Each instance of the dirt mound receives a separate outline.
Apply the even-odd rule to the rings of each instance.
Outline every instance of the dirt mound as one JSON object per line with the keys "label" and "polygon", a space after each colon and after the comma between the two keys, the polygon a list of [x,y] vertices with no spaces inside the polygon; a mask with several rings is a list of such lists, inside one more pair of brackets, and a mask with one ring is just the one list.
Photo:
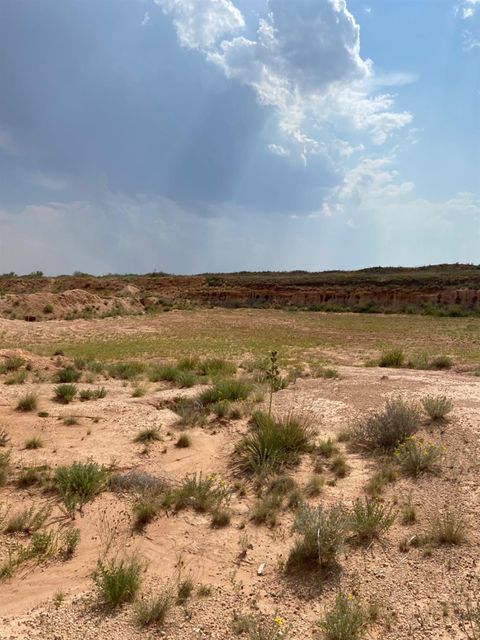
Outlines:
{"label": "dirt mound", "polygon": [[58,318],[64,318],[104,316],[113,313],[137,313],[143,311],[143,307],[137,299],[125,296],[133,294],[127,286],[129,291],[124,292],[124,297],[102,297],[96,294],[80,289],[67,290],[59,293],[55,293],[47,291],[40,291],[32,293],[8,294],[0,300],[0,314],[15,319],[23,319],[29,321]]}

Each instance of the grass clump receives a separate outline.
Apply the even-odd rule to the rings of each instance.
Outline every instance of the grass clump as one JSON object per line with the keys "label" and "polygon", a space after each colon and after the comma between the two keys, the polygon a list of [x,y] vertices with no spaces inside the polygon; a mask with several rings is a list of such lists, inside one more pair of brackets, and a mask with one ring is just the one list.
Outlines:
{"label": "grass clump", "polygon": [[0,453],[0,486],[6,482],[10,469],[10,461],[9,463],[10,455],[9,451],[4,453]]}
{"label": "grass clump", "polygon": [[211,524],[212,528],[221,528],[225,527],[229,525],[231,520],[231,515],[230,510],[220,507],[214,509],[212,513]]}
{"label": "grass clump", "polygon": [[33,486],[47,486],[50,476],[50,468],[46,465],[41,465],[39,466],[29,466],[21,469],[17,478],[16,481],[17,486],[21,488],[27,488]]}
{"label": "grass clump", "polygon": [[80,392],[79,397],[81,401],[86,401],[97,400],[105,398],[107,394],[107,390],[103,386],[95,389],[82,389]]}
{"label": "grass clump", "polygon": [[440,355],[433,358],[430,362],[430,368],[436,370],[446,370],[450,369],[453,365],[453,361],[448,356]]}
{"label": "grass clump", "polygon": [[68,404],[73,401],[77,393],[77,388],[75,384],[60,384],[54,388],[55,399],[59,402],[64,404]]}
{"label": "grass clump", "polygon": [[262,412],[255,412],[252,417],[252,430],[238,444],[235,451],[235,463],[238,469],[247,473],[261,474],[278,471],[285,467],[298,464],[301,454],[312,450],[316,430],[307,418],[299,414],[290,413],[285,418],[276,418]]}
{"label": "grass clump", "polygon": [[294,530],[302,536],[295,544],[290,552],[287,563],[287,569],[292,570],[319,568],[323,570],[330,568],[335,565],[337,556],[344,542],[347,530],[347,516],[344,509],[340,504],[328,508],[321,506],[314,508],[301,504],[294,522]]}
{"label": "grass clump", "polygon": [[328,439],[320,441],[317,446],[316,449],[319,455],[325,458],[331,458],[334,454],[338,453],[338,449],[331,439],[332,438],[328,438]]}
{"label": "grass clump", "polygon": [[453,402],[445,396],[430,396],[422,399],[421,402],[424,410],[433,421],[443,420],[453,408]]}
{"label": "grass clump", "polygon": [[349,468],[345,456],[341,454],[337,454],[332,460],[330,464],[330,469],[337,478],[344,478],[348,474]]}
{"label": "grass clump", "polygon": [[141,430],[136,436],[133,441],[136,443],[150,443],[161,440],[161,436],[158,428],[152,427]]}
{"label": "grass clump", "polygon": [[73,383],[78,382],[81,376],[81,371],[79,371],[73,367],[64,367],[57,372],[56,379],[57,383]]}
{"label": "grass clump", "polygon": [[188,434],[182,433],[178,438],[175,444],[176,448],[187,448],[191,446],[192,442],[190,437]]}
{"label": "grass clump", "polygon": [[36,410],[38,402],[38,398],[36,394],[32,392],[25,394],[25,395],[19,399],[16,407],[17,411],[24,412],[28,412]]}
{"label": "grass clump", "polygon": [[282,502],[282,497],[277,492],[258,499],[255,503],[251,515],[251,520],[257,525],[265,524],[273,528],[278,522],[278,515]]}
{"label": "grass clump", "polygon": [[176,398],[171,405],[172,410],[180,417],[179,425],[184,427],[201,426],[206,422],[207,416],[204,407],[194,398]]}
{"label": "grass clump", "polygon": [[33,507],[31,507],[11,516],[8,520],[4,529],[4,533],[32,533],[40,529],[45,523],[50,514],[50,509],[48,508],[37,510]]}
{"label": "grass clump", "polygon": [[168,508],[172,507],[177,511],[190,507],[199,512],[210,512],[218,508],[227,497],[229,492],[223,481],[218,481],[215,476],[204,477],[201,473],[188,475],[183,479],[178,487],[167,492],[163,498],[163,507]]}
{"label": "grass clump", "polygon": [[35,437],[28,438],[25,442],[25,449],[29,450],[33,450],[38,449],[43,447],[43,443],[41,439],[39,437],[33,436]]}
{"label": "grass clump", "polygon": [[153,521],[160,511],[162,506],[161,499],[159,493],[155,491],[149,491],[140,496],[134,504],[133,507],[134,527],[138,530],[142,529],[148,524]]}
{"label": "grass clump", "polygon": [[18,356],[8,356],[0,366],[0,374],[11,373],[18,371],[25,363],[25,361],[22,357]]}
{"label": "grass clump", "polygon": [[139,627],[161,627],[165,622],[167,615],[173,604],[173,598],[170,590],[166,590],[159,594],[137,600],[134,606],[135,621]]}
{"label": "grass clump", "polygon": [[395,456],[403,472],[407,475],[413,477],[418,477],[421,473],[433,471],[437,462],[441,459],[442,450],[438,447],[432,444],[425,444],[422,440],[411,437],[398,447],[395,452]]}
{"label": "grass clump", "polygon": [[304,494],[308,497],[316,497],[321,494],[324,483],[323,479],[318,475],[313,475],[309,480],[305,486],[304,490]]}
{"label": "grass clump", "polygon": [[80,542],[81,533],[79,529],[74,527],[68,527],[63,534],[62,538],[63,544],[63,554],[65,559],[70,559],[74,554]]}
{"label": "grass clump", "polygon": [[200,375],[213,379],[221,377],[231,376],[235,373],[236,369],[235,365],[221,358],[209,358],[200,362],[198,366],[198,371]]}
{"label": "grass clump", "polygon": [[140,581],[142,565],[136,556],[122,559],[114,559],[107,561],[98,560],[96,571],[93,575],[93,579],[100,593],[103,602],[114,609],[124,603],[134,600],[140,586]]}
{"label": "grass clump", "polygon": [[449,509],[435,517],[431,525],[430,538],[433,542],[439,545],[448,545],[455,546],[463,544],[466,540],[466,527],[465,522],[458,512]]}
{"label": "grass clump", "polygon": [[27,377],[27,372],[23,370],[22,370],[11,374],[11,375],[7,376],[4,382],[5,385],[11,385],[22,384],[26,381]]}
{"label": "grass clump", "polygon": [[118,362],[113,364],[108,367],[108,373],[110,377],[122,380],[131,380],[136,378],[140,375],[145,372],[145,367],[142,363],[136,362]]}
{"label": "grass clump", "polygon": [[199,403],[204,406],[208,406],[223,401],[234,401],[246,399],[252,390],[253,387],[251,382],[244,380],[243,379],[233,379],[218,380],[212,388],[207,389],[201,393],[198,398]]}
{"label": "grass clump", "polygon": [[395,482],[398,477],[397,469],[390,463],[386,463],[381,465],[377,472],[369,479],[365,486],[365,493],[371,497],[378,499],[382,494],[387,485]]}
{"label": "grass clump", "polygon": [[371,620],[371,615],[367,608],[361,605],[352,595],[348,595],[341,591],[337,596],[333,607],[326,614],[324,618],[319,624],[324,640],[359,640],[362,636],[368,624]]}
{"label": "grass clump", "polygon": [[355,500],[353,504],[352,511],[349,518],[349,527],[352,532],[354,540],[362,544],[368,543],[377,538],[391,527],[395,520],[396,514],[392,506],[385,505],[377,500],[368,497],[363,500],[359,499]]}
{"label": "grass clump", "polygon": [[417,431],[419,427],[420,414],[417,406],[400,399],[394,399],[387,402],[384,409],[372,413],[354,426],[351,433],[353,444],[359,448],[369,451],[381,450],[390,451],[394,449]]}
{"label": "grass clump", "polygon": [[107,472],[105,468],[94,462],[81,463],[75,461],[72,465],[59,467],[55,473],[53,483],[68,510],[73,511],[78,507],[81,509],[83,505],[90,501],[105,488],[107,477]]}
{"label": "grass clump", "polygon": [[405,355],[403,350],[399,348],[395,348],[383,352],[380,357],[378,363],[378,367],[389,368],[398,368],[402,367],[405,361]]}
{"label": "grass clump", "polygon": [[115,473],[110,476],[109,481],[109,487],[112,491],[117,492],[145,494],[149,492],[158,494],[166,488],[165,482],[161,479],[145,472],[136,470],[131,470],[125,473]]}

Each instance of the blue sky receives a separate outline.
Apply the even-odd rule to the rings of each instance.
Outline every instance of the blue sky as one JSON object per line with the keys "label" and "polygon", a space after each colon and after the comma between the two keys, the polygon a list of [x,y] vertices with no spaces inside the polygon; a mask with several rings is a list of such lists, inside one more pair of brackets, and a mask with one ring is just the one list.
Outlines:
{"label": "blue sky", "polygon": [[416,265],[440,262],[480,262],[480,0],[172,0],[2,0],[0,12],[0,271],[63,273],[79,270],[93,273],[163,271],[179,273],[240,270],[357,268],[375,265]]}

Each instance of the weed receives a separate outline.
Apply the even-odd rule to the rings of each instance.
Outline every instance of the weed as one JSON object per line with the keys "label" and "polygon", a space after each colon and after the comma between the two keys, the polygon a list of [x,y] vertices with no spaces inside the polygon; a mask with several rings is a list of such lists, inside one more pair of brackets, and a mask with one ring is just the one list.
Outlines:
{"label": "weed", "polygon": [[184,433],[178,437],[178,438],[175,444],[176,448],[187,448],[191,446],[192,442],[190,436]]}
{"label": "weed", "polygon": [[1,366],[0,364],[0,374],[16,372],[25,364],[25,360],[19,356],[8,356],[5,360]]}
{"label": "weed", "polygon": [[38,398],[35,393],[30,392],[25,395],[19,399],[16,407],[17,411],[24,412],[29,412],[37,409]]}
{"label": "weed", "polygon": [[61,369],[57,372],[56,379],[57,383],[73,383],[78,382],[81,376],[81,372],[76,369],[72,367],[66,367]]}
{"label": "weed", "polygon": [[231,405],[228,400],[222,400],[215,403],[211,408],[213,413],[219,418],[225,418],[229,416]]}
{"label": "weed", "polygon": [[150,443],[155,441],[159,441],[162,439],[158,428],[151,427],[140,431],[135,437],[134,440],[135,443]]}
{"label": "weed", "polygon": [[330,469],[334,474],[338,478],[344,478],[348,474],[349,468],[345,456],[341,454],[337,454],[332,460],[330,464]]}
{"label": "weed", "polygon": [[460,514],[453,510],[448,510],[438,515],[432,522],[430,534],[430,539],[437,544],[442,545],[462,545],[466,540],[466,527],[463,519]]}
{"label": "weed", "polygon": [[300,505],[294,524],[294,530],[303,536],[295,544],[290,552],[287,563],[287,568],[291,570],[300,569],[306,569],[315,567],[323,569],[331,567],[335,564],[337,555],[344,542],[348,524],[345,510],[340,504],[327,508],[320,506],[316,508],[311,508],[306,505]]}
{"label": "weed", "polygon": [[426,444],[421,440],[410,437],[396,449],[395,456],[403,472],[407,475],[415,478],[424,472],[430,472],[434,470],[436,464],[440,459],[442,452],[440,448],[431,444]]}
{"label": "weed", "polygon": [[133,387],[132,394],[131,393],[132,398],[139,398],[145,396],[147,392],[147,388],[146,386],[141,384],[138,384]]}
{"label": "weed", "polygon": [[256,617],[249,615],[235,613],[233,617],[232,626],[234,633],[238,635],[247,634],[249,640],[287,640],[288,636],[288,632],[285,628],[283,619],[279,616],[275,616],[273,620],[262,616]]}
{"label": "weed", "polygon": [[59,402],[64,404],[68,404],[73,401],[77,393],[77,389],[76,385],[72,384],[60,384],[54,388],[55,399]]}
{"label": "weed", "polygon": [[304,489],[304,494],[308,497],[315,497],[321,494],[324,482],[322,477],[317,475],[313,475],[309,480],[306,485]]}
{"label": "weed", "polygon": [[95,389],[81,389],[79,397],[81,401],[86,401],[97,400],[105,398],[107,394],[105,387],[99,387]]}
{"label": "weed", "polygon": [[358,499],[353,502],[352,511],[349,518],[349,526],[355,540],[362,544],[371,542],[373,539],[377,538],[391,527],[395,520],[396,514],[392,506],[386,506],[377,500],[369,498],[365,498],[364,500]]}
{"label": "weed", "polygon": [[389,463],[384,463],[370,479],[365,486],[365,491],[370,497],[378,499],[382,494],[387,484],[397,481],[398,473],[395,467]]}
{"label": "weed", "polygon": [[240,470],[249,473],[267,473],[279,470],[286,466],[298,464],[301,454],[312,449],[314,436],[316,431],[308,419],[304,416],[291,413],[282,419],[277,419],[262,412],[255,412],[252,417],[253,426],[251,432],[244,437],[238,444],[235,450],[235,463]]}
{"label": "weed", "polygon": [[15,514],[9,518],[4,529],[5,533],[15,533],[19,532],[26,533],[33,533],[42,527],[50,514],[50,509],[44,508],[36,511],[34,507],[31,507]]}
{"label": "weed", "polygon": [[25,441],[25,449],[30,450],[38,449],[43,447],[43,443],[41,439],[38,437],[31,437]]}
{"label": "weed", "polygon": [[230,524],[231,516],[230,511],[222,507],[218,507],[212,511],[211,526],[214,528],[222,528],[227,526]]}
{"label": "weed", "polygon": [[165,622],[167,615],[173,604],[172,593],[168,590],[157,595],[153,595],[147,598],[143,598],[135,602],[134,609],[135,619],[138,626],[143,627],[161,627]]}
{"label": "weed", "polygon": [[330,438],[326,439],[328,440],[323,440],[319,442],[316,448],[317,452],[323,457],[328,458],[332,457],[333,454],[338,453],[338,448],[334,444]]}
{"label": "weed", "polygon": [[340,592],[336,598],[333,608],[327,612],[324,618],[319,624],[324,640],[359,640],[368,622],[368,613],[360,603],[351,595]]}
{"label": "weed", "polygon": [[104,489],[107,477],[107,470],[94,462],[80,463],[82,462],[75,462],[68,467],[64,466],[57,468],[54,477],[54,485],[68,510],[73,511],[78,507],[82,508],[84,504],[91,500]]}
{"label": "weed", "polygon": [[252,510],[251,519],[256,525],[265,524],[271,527],[277,526],[278,518],[278,514],[282,500],[280,495],[275,493],[258,499],[255,503]]}
{"label": "weed", "polygon": [[405,359],[405,355],[402,349],[397,348],[382,352],[378,364],[379,367],[390,368],[399,368],[403,366]]}
{"label": "weed", "polygon": [[416,432],[419,426],[419,412],[417,406],[400,399],[387,401],[384,410],[374,412],[356,424],[352,430],[352,441],[358,447],[368,451],[381,450],[392,450]]}
{"label": "weed", "polygon": [[110,377],[123,380],[131,380],[136,378],[145,371],[145,367],[142,363],[136,362],[118,362],[113,364],[108,367],[108,373]]}
{"label": "weed", "polygon": [[194,581],[190,578],[185,578],[179,582],[177,589],[177,604],[184,604],[191,596],[194,590]]}
{"label": "weed", "polygon": [[149,523],[153,521],[158,514],[161,508],[161,501],[158,493],[152,491],[142,495],[133,505],[134,527],[139,530],[146,526]]}
{"label": "weed", "polygon": [[93,575],[93,579],[100,592],[101,597],[104,603],[109,606],[115,608],[126,602],[132,601],[135,597],[140,586],[140,578],[142,569],[142,565],[136,556],[125,558],[106,561],[99,560],[97,564],[97,569]]}
{"label": "weed", "polygon": [[6,377],[4,384],[7,385],[11,385],[22,384],[26,381],[27,377],[27,372],[22,370],[12,374]]}
{"label": "weed", "polygon": [[406,500],[405,499],[401,505],[401,523],[404,525],[410,525],[415,523],[417,519],[416,508],[411,495],[409,495]]}
{"label": "weed", "polygon": [[77,547],[80,542],[80,531],[78,528],[70,527],[64,532],[62,537],[63,543],[63,552],[65,559],[70,559],[74,554]]}
{"label": "weed", "polygon": [[78,419],[74,416],[65,416],[63,419],[63,424],[67,426],[71,426],[78,425],[79,423]]}
{"label": "weed", "polygon": [[453,402],[445,396],[430,396],[422,399],[421,403],[425,411],[433,421],[441,420],[445,418],[448,413],[450,413],[453,408]]}
{"label": "weed", "polygon": [[270,493],[282,496],[287,494],[291,491],[295,489],[297,485],[295,481],[291,476],[285,475],[279,475],[272,478],[268,485],[267,490]]}
{"label": "weed", "polygon": [[10,455],[9,451],[4,453],[0,453],[0,486],[6,482],[10,469],[10,463],[9,461]]}
{"label": "weed", "polygon": [[26,488],[37,485],[38,486],[43,486],[47,485],[49,478],[49,467],[45,465],[39,466],[30,466],[21,469],[16,482],[18,487],[22,488]]}
{"label": "weed", "polygon": [[202,406],[207,406],[226,400],[233,401],[246,399],[252,390],[252,384],[246,380],[238,379],[224,379],[216,382],[214,386],[200,393],[198,400]]}
{"label": "weed", "polygon": [[212,511],[219,507],[228,494],[228,490],[224,485],[223,481],[217,481],[216,476],[209,476],[205,478],[200,474],[187,475],[182,481],[179,487],[168,492],[164,495],[163,502],[164,508],[172,507],[177,511],[190,507],[199,512],[205,512]]}
{"label": "weed", "polygon": [[178,398],[173,401],[172,410],[180,416],[180,420],[179,422],[180,426],[200,426],[204,424],[206,420],[206,415],[204,407],[199,403],[197,399],[183,398]]}

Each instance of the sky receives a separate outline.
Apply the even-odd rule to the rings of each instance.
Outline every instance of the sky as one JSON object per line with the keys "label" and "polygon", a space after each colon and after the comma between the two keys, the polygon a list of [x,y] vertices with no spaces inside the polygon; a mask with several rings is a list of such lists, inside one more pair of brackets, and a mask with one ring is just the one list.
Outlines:
{"label": "sky", "polygon": [[53,275],[77,270],[94,274],[146,272],[193,273],[247,270],[319,270],[480,261],[480,0],[0,0],[0,272],[28,273],[37,269]]}

